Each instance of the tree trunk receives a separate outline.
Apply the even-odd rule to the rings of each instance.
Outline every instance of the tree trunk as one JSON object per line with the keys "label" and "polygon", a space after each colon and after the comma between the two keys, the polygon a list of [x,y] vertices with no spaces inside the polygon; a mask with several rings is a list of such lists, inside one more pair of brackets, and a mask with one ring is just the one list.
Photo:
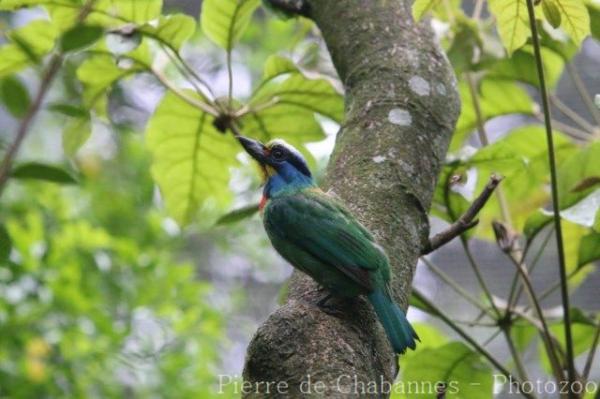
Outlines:
{"label": "tree trunk", "polygon": [[[392,286],[396,301],[406,310],[415,265],[429,234],[427,213],[459,110],[456,82],[447,60],[435,41],[428,23],[415,24],[411,16],[409,0],[310,0],[301,7],[321,30],[345,90],[346,114],[327,172],[327,188],[344,201],[364,225],[368,227],[388,253],[393,273]],[[334,302],[335,312],[325,312],[314,305],[324,293],[311,278],[296,271],[291,279],[288,301],[272,314],[256,333],[249,346],[243,375],[246,383],[245,397],[299,397],[303,394],[326,398],[387,397],[396,374],[396,359],[383,331],[365,298]]]}

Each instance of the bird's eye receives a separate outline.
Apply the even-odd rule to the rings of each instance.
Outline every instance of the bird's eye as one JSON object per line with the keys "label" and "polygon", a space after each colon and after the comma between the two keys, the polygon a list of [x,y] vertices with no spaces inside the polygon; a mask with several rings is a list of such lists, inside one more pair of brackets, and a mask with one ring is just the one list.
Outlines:
{"label": "bird's eye", "polygon": [[285,155],[282,149],[278,148],[275,148],[272,152],[271,154],[274,160],[280,161],[283,160]]}

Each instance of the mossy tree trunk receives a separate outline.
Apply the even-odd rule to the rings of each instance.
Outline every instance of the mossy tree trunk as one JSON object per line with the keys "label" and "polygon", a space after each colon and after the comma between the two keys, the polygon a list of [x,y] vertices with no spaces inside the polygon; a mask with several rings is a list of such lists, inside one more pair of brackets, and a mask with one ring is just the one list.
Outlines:
{"label": "mossy tree trunk", "polygon": [[[406,309],[413,274],[420,250],[428,238],[429,230],[427,213],[459,110],[456,82],[447,60],[435,41],[428,23],[415,24],[411,17],[409,0],[272,0],[272,4],[291,3],[316,22],[322,33],[345,89],[346,113],[327,172],[327,188],[342,199],[373,233],[389,255],[393,272],[392,286],[398,303]],[[245,397],[300,397],[302,393],[320,397],[386,397],[396,373],[396,360],[383,331],[367,302],[363,298],[335,303],[336,311],[326,313],[315,305],[324,292],[306,275],[296,271],[291,279],[288,301],[272,314],[256,333],[248,348],[243,380],[253,385]]]}

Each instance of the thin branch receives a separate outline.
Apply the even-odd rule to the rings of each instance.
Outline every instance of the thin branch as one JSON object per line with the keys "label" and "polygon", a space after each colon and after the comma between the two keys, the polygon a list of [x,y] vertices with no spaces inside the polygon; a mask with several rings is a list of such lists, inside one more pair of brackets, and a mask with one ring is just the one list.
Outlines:
{"label": "thin branch", "polygon": [[[541,51],[538,34],[533,0],[526,0],[530,25],[539,81],[545,120],[549,162],[551,177],[551,187],[553,207],[553,217],[555,228],[560,272],[562,304],[563,308],[565,336],[567,356],[568,380],[570,388],[576,379],[576,372],[574,362],[573,340],[572,335],[570,317],[570,309],[565,258],[559,204],[556,161],[554,150],[550,109],[548,98],[548,94],[545,81]],[[569,388],[569,397],[575,397],[575,393]]]}
{"label": "thin branch", "polygon": [[[479,97],[475,81],[470,73],[465,74],[469,89],[475,114],[476,116],[477,132],[482,146],[488,146],[489,142],[485,126],[485,119],[482,111]],[[502,220],[510,226],[512,226],[510,213],[508,203],[503,192],[502,187],[496,191],[496,196],[498,200],[502,217]]]}
{"label": "thin branch", "polygon": [[[472,337],[459,326],[455,323],[440,309],[436,306],[420,292],[417,288],[413,288],[413,295],[420,301],[427,306],[432,313],[439,318],[460,336],[476,351],[484,357],[501,373],[509,380],[514,381],[519,387],[522,383],[519,378],[514,376],[489,352]],[[522,390],[521,394],[527,398],[533,399],[536,397],[524,390]]]}
{"label": "thin branch", "polygon": [[557,382],[565,380],[564,379],[561,366],[557,356],[557,350],[553,340],[540,304],[536,297],[532,284],[527,272],[519,262],[513,262],[517,269],[517,270],[521,277],[523,284],[532,304],[534,307],[538,317],[541,327],[542,339],[543,339],[550,362],[554,371]]}
{"label": "thin branch", "polygon": [[596,329],[591,348],[586,361],[582,376],[583,381],[587,381],[589,377],[593,362],[598,344],[600,340],[600,322]]}
{"label": "thin branch", "polygon": [[572,80],[574,84],[576,89],[580,95],[589,111],[593,117],[597,125],[600,125],[600,111],[595,105],[590,95],[586,89],[585,85],[576,67],[573,63],[567,63],[566,66],[567,71]]}
{"label": "thin branch", "polygon": [[[10,176],[13,162],[29,130],[31,125],[41,106],[45,97],[63,62],[64,54],[59,52],[52,56],[46,69],[42,76],[40,86],[34,99],[20,123],[14,140],[8,149],[0,165],[0,196],[2,193]],[[77,17],[76,24],[81,23],[90,13],[95,0],[89,0],[82,8]]]}
{"label": "thin branch", "polygon": [[482,14],[484,0],[477,0],[473,11],[472,18],[475,20],[479,20],[480,16],[481,18],[481,12]]}
{"label": "thin branch", "polygon": [[[548,243],[552,237],[553,229],[549,229],[549,230],[542,243],[542,244],[535,255],[528,269],[529,275],[533,272],[539,261]],[[509,310],[518,303],[520,299],[523,292],[523,286],[519,285],[515,293],[515,291],[511,289],[511,294],[508,301],[507,310]],[[510,288],[517,288],[518,276],[518,272],[516,275],[516,280],[513,280],[513,286]],[[541,302],[543,298],[540,296],[538,300]],[[523,267],[527,267],[522,261]]]}
{"label": "thin branch", "polygon": [[[210,88],[204,80],[195,77],[198,75],[189,71],[193,70],[186,64],[178,53],[174,51],[169,47],[164,44],[159,42],[159,45],[163,51],[182,76],[192,85],[198,94],[204,97],[210,97],[214,100],[214,96]],[[204,86],[207,91],[209,96],[197,85],[196,81]]]}
{"label": "thin branch", "polygon": [[259,104],[255,106],[252,106],[248,104],[244,106],[234,113],[235,118],[239,118],[251,113],[256,113],[270,108],[280,103],[281,99],[279,96],[273,96],[267,101],[263,103]]}
{"label": "thin branch", "polygon": [[480,269],[479,265],[476,261],[471,251],[468,243],[465,238],[461,237],[461,242],[469,263],[471,266],[478,282],[493,309],[496,314],[498,319],[502,317],[501,313],[498,308],[494,300],[490,289],[484,279]]}
{"label": "thin branch", "polygon": [[421,259],[427,267],[459,295],[474,306],[491,317],[493,316],[487,308],[482,305],[480,301],[479,301],[471,295],[455,281],[438,267],[430,261],[425,257],[421,258]]}
{"label": "thin branch", "polygon": [[150,72],[168,89],[170,90],[180,98],[189,104],[215,117],[219,116],[219,112],[215,108],[208,104],[198,100],[190,97],[187,95],[173,84],[160,72],[152,68],[149,68]]}
{"label": "thin branch", "polygon": [[477,224],[478,220],[475,219],[480,210],[484,207],[494,191],[502,180],[502,177],[492,175],[481,193],[472,203],[468,210],[445,230],[437,234],[430,239],[428,245],[422,250],[421,255],[426,255],[441,247]]}
{"label": "thin branch", "polygon": [[[576,140],[584,142],[590,140],[590,134],[582,130],[561,122],[555,119],[551,119],[552,125],[565,134]],[[543,113],[535,112],[534,115],[536,119],[540,122],[544,123],[544,117]]]}
{"label": "thin branch", "polygon": [[515,364],[516,369],[519,376],[523,381],[529,381],[529,379],[520,354],[517,350],[515,346],[514,341],[511,335],[510,325],[506,325],[508,326],[501,328],[505,336],[506,340],[508,346]]}
{"label": "thin branch", "polygon": [[[482,276],[479,266],[472,255],[467,240],[463,236],[459,236],[464,250],[466,255],[480,285],[490,304],[498,318],[498,320],[501,316],[499,311],[494,301],[490,290]],[[457,220],[457,215],[455,215],[452,209],[448,204],[450,204],[449,192],[450,188],[449,175],[444,188],[444,201],[447,207],[449,215],[452,220]]]}
{"label": "thin branch", "polygon": [[[553,293],[558,289],[559,289],[561,284],[560,281],[554,284],[543,291],[539,296],[539,301],[541,302]],[[569,280],[575,276],[582,270],[585,268],[579,268],[570,272],[567,276],[567,280]]]}
{"label": "thin branch", "polygon": [[231,109],[233,101],[233,80],[232,59],[232,50],[228,48],[226,62],[227,67],[228,79],[228,107]]}
{"label": "thin branch", "polygon": [[587,132],[593,134],[596,128],[566,104],[561,101],[556,95],[550,94],[550,101],[558,110],[569,118],[581,128]]}

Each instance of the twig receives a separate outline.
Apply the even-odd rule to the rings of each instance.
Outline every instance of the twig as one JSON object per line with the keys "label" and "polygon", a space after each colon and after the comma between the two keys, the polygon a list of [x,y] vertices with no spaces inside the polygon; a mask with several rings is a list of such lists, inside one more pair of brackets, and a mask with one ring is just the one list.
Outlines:
{"label": "twig", "polygon": [[150,72],[168,89],[170,90],[175,94],[181,99],[191,105],[215,117],[219,116],[218,111],[210,105],[203,102],[190,97],[183,92],[175,86],[158,71],[149,67]]}
{"label": "twig", "polygon": [[[553,207],[553,218],[555,227],[561,284],[561,291],[564,320],[564,325],[567,357],[568,379],[570,388],[576,379],[576,372],[574,362],[573,340],[572,335],[570,317],[570,308],[565,258],[559,206],[559,201],[557,177],[557,171],[552,131],[550,108],[548,98],[548,94],[545,81],[542,58],[538,34],[533,0],[526,0],[530,25],[539,81],[545,120],[549,162],[551,177],[551,187]],[[572,389],[569,389],[569,397],[573,398],[576,396]]]}
{"label": "twig", "polygon": [[424,257],[421,259],[426,266],[443,281],[458,294],[474,306],[489,316],[492,317],[489,310],[484,306],[467,291],[463,288],[455,281],[438,267],[426,258]]}
{"label": "twig", "polygon": [[476,225],[479,221],[475,219],[479,212],[485,205],[496,188],[502,180],[502,177],[492,175],[481,193],[472,203],[468,210],[445,230],[437,234],[430,239],[428,245],[421,250],[421,255],[427,255],[450,241]]}
{"label": "twig", "polygon": [[522,279],[523,284],[532,304],[534,307],[540,323],[542,336],[549,359],[556,376],[557,382],[563,381],[562,368],[557,357],[557,350],[553,340],[540,304],[536,297],[531,281],[524,267],[518,262],[513,262]]}
{"label": "twig", "polygon": [[[485,120],[481,106],[475,81],[474,80],[472,74],[466,73],[465,75],[468,85],[476,117],[477,133],[482,146],[488,146],[489,142],[485,126]],[[511,218],[508,203],[503,192],[502,187],[496,191],[496,196],[498,200],[503,221],[512,227]]]}
{"label": "twig", "polygon": [[508,346],[515,364],[516,369],[519,376],[523,381],[529,381],[529,379],[522,360],[521,355],[516,349],[513,339],[511,335],[510,325],[502,326],[502,330],[505,336],[506,340]]}
{"label": "twig", "polygon": [[600,110],[595,106],[594,102],[591,97],[587,91],[584,83],[581,78],[575,65],[571,63],[567,63],[566,66],[567,71],[572,80],[574,84],[576,89],[582,98],[586,106],[593,117],[596,123],[596,124],[600,125]]}
{"label": "twig", "polygon": [[210,97],[214,99],[214,96],[210,88],[206,82],[200,78],[196,78],[197,74],[191,72],[189,71],[193,71],[183,60],[176,51],[172,50],[172,49],[161,42],[158,44],[178,71],[194,88],[198,94],[204,97],[208,97],[205,92],[200,88],[196,82],[197,81],[204,86],[210,96]]}
{"label": "twig", "polygon": [[[8,149],[0,165],[0,194],[1,196],[11,172],[12,164],[33,121],[42,104],[45,97],[62,64],[64,55],[60,52],[53,55],[50,60],[48,66],[42,76],[40,86],[34,100],[29,107],[19,126],[14,140]],[[90,13],[95,0],[89,0],[82,8],[76,20],[76,24],[81,23]]]}
{"label": "twig", "polygon": [[[473,338],[447,316],[445,312],[444,312],[436,306],[420,292],[417,288],[413,288],[413,295],[420,301],[428,307],[431,312],[445,323],[468,343],[478,352],[484,357],[499,371],[509,380],[515,382],[519,387],[522,383],[518,378],[514,376],[489,352]],[[527,398],[534,399],[534,396],[526,390],[522,390],[521,394]]]}
{"label": "twig", "polygon": [[496,314],[498,321],[502,318],[501,312],[499,310],[494,300],[493,296],[489,287],[483,277],[481,270],[472,253],[470,249],[468,241],[463,237],[461,235],[461,242],[469,263],[471,266],[478,282],[489,302],[491,306]]}
{"label": "twig", "polygon": [[600,322],[596,329],[591,348],[586,361],[582,376],[583,381],[587,381],[589,377],[593,362],[597,347],[600,340]]}
{"label": "twig", "polygon": [[[517,288],[518,278],[518,273],[516,273],[516,278],[513,282],[513,286],[511,288],[511,293],[508,300],[507,311],[511,311],[512,307],[517,305],[519,301],[523,291],[523,286],[519,284]],[[535,256],[531,263],[529,268],[527,269],[530,275],[532,273],[539,262],[546,246],[552,237],[553,229],[550,229],[548,232]],[[543,298],[540,294],[538,300],[541,302]],[[520,262],[523,264],[523,267],[527,267],[524,262]]]}
{"label": "twig", "polygon": [[573,110],[566,104],[561,101],[556,95],[550,94],[549,98],[552,104],[561,112],[582,128],[582,129],[591,134],[593,134],[595,130],[595,127]]}
{"label": "twig", "polygon": [[[561,122],[555,119],[551,120],[552,125],[562,132],[574,139],[581,141],[588,141],[590,138],[590,134],[582,130]],[[541,112],[537,112],[533,114],[537,120],[543,123],[544,121],[544,116]]]}

